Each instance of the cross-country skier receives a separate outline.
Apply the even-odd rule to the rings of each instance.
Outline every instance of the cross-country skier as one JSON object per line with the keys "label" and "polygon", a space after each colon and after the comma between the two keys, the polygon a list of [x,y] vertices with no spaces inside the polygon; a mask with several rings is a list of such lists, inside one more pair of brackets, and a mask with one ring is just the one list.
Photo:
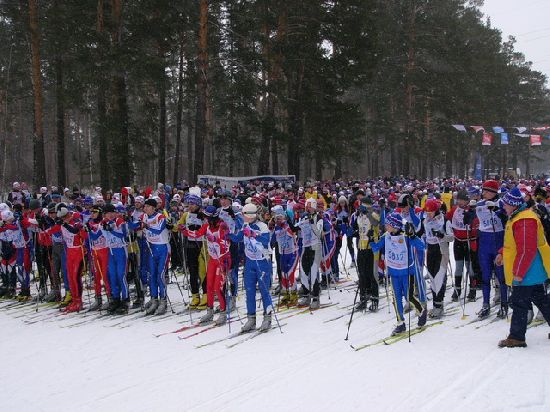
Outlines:
{"label": "cross-country skier", "polygon": [[[403,303],[403,298],[407,299],[415,308],[418,314],[418,326],[423,328],[427,319],[427,310],[422,302],[415,297],[414,292],[410,286],[409,277],[417,278],[420,276],[422,269],[418,262],[417,257],[423,254],[424,250],[423,242],[416,236],[412,229],[407,233],[404,232],[403,217],[398,213],[392,213],[386,217],[386,232],[377,243],[371,243],[371,247],[374,252],[380,250],[384,255],[388,273],[391,278],[391,282],[394,294],[394,303],[396,307],[396,315],[398,324],[391,334],[395,335],[406,331]],[[412,282],[413,285],[422,285],[422,282]],[[419,289],[419,296],[425,295]]]}
{"label": "cross-country skier", "polygon": [[[207,305],[206,265],[207,263],[207,253],[204,247],[204,236],[198,236],[197,231],[201,228],[205,221],[205,217],[201,210],[202,202],[201,197],[191,193],[186,196],[184,200],[188,205],[188,211],[183,213],[182,217],[178,222],[178,228],[182,232],[186,239],[184,243],[185,257],[189,273],[192,298],[190,305],[190,309],[205,309]],[[202,287],[202,298],[199,294]]]}
{"label": "cross-country skier", "polygon": [[377,213],[373,211],[371,198],[363,198],[358,210],[354,215],[353,220],[353,228],[358,238],[358,243],[357,266],[359,278],[359,293],[360,301],[355,310],[366,310],[369,300],[371,302],[367,309],[374,312],[378,310],[379,294],[378,281],[374,271],[374,254],[369,242],[377,243],[379,236],[379,217]]}
{"label": "cross-country skier", "polygon": [[444,313],[443,303],[446,289],[447,272],[449,261],[449,243],[454,239],[450,221],[447,220],[442,212],[442,203],[436,199],[428,199],[425,203],[424,209],[425,213],[425,217],[422,222],[422,228],[424,233],[427,246],[426,263],[428,275],[430,277],[433,302],[433,308],[430,314],[431,318],[440,319]]}
{"label": "cross-country skier", "polygon": [[168,269],[170,257],[169,232],[166,226],[166,219],[165,215],[157,211],[158,202],[153,199],[146,199],[144,207],[145,214],[142,218],[143,227],[146,240],[146,246],[149,252],[148,263],[148,272],[150,276],[150,285],[151,300],[145,305],[146,315],[162,315],[166,313],[167,307],[167,300],[165,278],[165,274]]}
{"label": "cross-country skier", "polygon": [[[476,297],[476,290],[481,281],[481,275],[477,253],[478,246],[477,239],[477,230],[479,222],[475,215],[475,209],[469,206],[470,202],[468,191],[462,190],[457,193],[457,203],[447,214],[447,218],[451,223],[454,236],[453,250],[455,262],[455,269],[454,278],[455,286],[452,297],[452,300],[456,302],[460,299],[464,269],[464,265],[469,276],[469,291],[467,297],[469,301],[475,301]],[[471,212],[471,222],[465,223],[465,216]],[[476,200],[472,200],[472,206],[476,204]]]}
{"label": "cross-country skier", "polygon": [[103,218],[102,209],[98,206],[94,206],[91,211],[91,217],[86,224],[88,230],[91,247],[91,259],[93,267],[95,299],[94,303],[90,306],[89,310],[92,311],[103,309],[102,304],[101,284],[103,283],[109,303],[111,300],[111,290],[109,280],[109,262],[110,250],[108,246],[107,239],[103,232],[102,225]]}
{"label": "cross-country skier", "polygon": [[262,323],[259,330],[266,333],[271,327],[272,313],[273,309],[272,300],[269,291],[271,284],[272,269],[271,252],[269,248],[270,234],[267,225],[258,219],[258,209],[256,205],[249,203],[244,206],[242,211],[245,223],[243,228],[238,237],[243,240],[245,249],[246,258],[244,272],[244,280],[246,292],[247,321],[241,330],[244,333],[254,330],[256,326],[256,287],[258,286],[262,299],[263,307],[264,311]]}
{"label": "cross-country skier", "polygon": [[483,305],[481,311],[477,314],[481,318],[485,318],[489,316],[490,312],[490,302],[491,280],[493,269],[500,285],[500,297],[501,305],[497,315],[500,318],[506,318],[508,311],[508,290],[504,280],[503,268],[500,266],[495,267],[494,262],[499,249],[502,247],[504,236],[504,225],[506,221],[506,215],[502,207],[502,201],[499,200],[497,194],[499,187],[498,182],[494,180],[489,180],[483,183],[482,190],[482,194],[483,200],[477,203],[476,208],[476,214],[479,221],[479,247],[478,256],[482,274],[483,300]]}
{"label": "cross-country skier", "polygon": [[300,298],[298,302],[298,306],[310,306],[311,309],[318,309],[320,305],[319,298],[320,291],[319,280],[319,270],[322,257],[321,242],[321,237],[323,234],[323,221],[317,212],[317,200],[311,197],[306,201],[305,208],[305,213],[298,221],[296,225],[300,230],[299,234],[302,241],[301,264],[302,269],[301,274],[301,283]]}
{"label": "cross-country skier", "polygon": [[280,256],[281,282],[281,295],[280,306],[292,306],[296,305],[298,298],[296,281],[295,280],[295,272],[298,261],[298,251],[297,238],[294,227],[287,220],[287,215],[282,206],[276,206],[271,209],[275,225],[273,235],[275,239]]}
{"label": "cross-country skier", "polygon": [[212,205],[208,205],[204,211],[207,221],[197,232],[198,235],[206,237],[209,257],[207,268],[207,313],[200,320],[201,323],[208,323],[213,320],[214,312],[214,297],[216,296],[220,305],[220,313],[214,324],[221,325],[225,323],[227,318],[226,311],[226,294],[225,280],[229,273],[231,266],[231,262],[229,234],[229,228],[225,222],[219,218],[219,209]]}

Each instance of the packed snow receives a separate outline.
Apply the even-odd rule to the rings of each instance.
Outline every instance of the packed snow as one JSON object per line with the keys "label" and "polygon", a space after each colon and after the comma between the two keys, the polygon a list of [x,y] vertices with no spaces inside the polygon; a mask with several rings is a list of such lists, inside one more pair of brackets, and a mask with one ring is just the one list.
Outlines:
{"label": "packed snow", "polygon": [[[385,289],[381,288],[380,311],[355,313],[348,341],[344,341],[355,292],[356,271],[348,266],[349,278],[342,274],[343,282],[322,293],[322,302],[334,304],[314,312],[296,309],[282,310],[277,314],[283,333],[276,327],[267,333],[228,348],[249,335],[241,336],[199,348],[197,347],[229,335],[228,324],[181,340],[206,328],[200,327],[177,333],[169,333],[191,323],[190,315],[184,312],[181,296],[175,283],[169,284],[169,293],[176,316],[136,318],[139,314],[111,317],[86,314],[62,314],[56,309],[29,303],[15,306],[9,300],[0,302],[3,407],[4,411],[56,411],[63,409],[82,411],[288,411],[334,411],[371,410],[394,411],[550,411],[550,343],[547,324],[527,329],[527,349],[498,349],[497,342],[508,335],[509,323],[505,320],[491,321],[494,317],[470,324],[482,302],[466,303],[464,320],[459,304],[449,301],[453,289],[446,289],[447,314],[441,325],[430,327],[418,334],[390,345],[380,344],[356,351],[350,347],[372,343],[388,336],[396,323],[393,307],[388,308]],[[238,331],[246,316],[244,292],[240,292],[238,303],[239,320],[234,316],[231,321],[231,333]],[[415,329],[417,317],[413,312],[410,326]],[[193,312],[193,323],[197,322],[200,312]],[[258,325],[262,317],[258,310]]]}

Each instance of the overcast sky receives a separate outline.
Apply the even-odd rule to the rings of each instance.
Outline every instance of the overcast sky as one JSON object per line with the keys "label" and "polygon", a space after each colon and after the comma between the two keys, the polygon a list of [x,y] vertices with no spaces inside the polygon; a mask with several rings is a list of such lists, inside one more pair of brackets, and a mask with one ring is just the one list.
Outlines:
{"label": "overcast sky", "polygon": [[517,40],[515,48],[526,56],[526,60],[533,63],[533,69],[543,72],[550,80],[550,0],[486,0],[481,10],[491,18],[491,27],[501,29],[504,41],[512,34]]}

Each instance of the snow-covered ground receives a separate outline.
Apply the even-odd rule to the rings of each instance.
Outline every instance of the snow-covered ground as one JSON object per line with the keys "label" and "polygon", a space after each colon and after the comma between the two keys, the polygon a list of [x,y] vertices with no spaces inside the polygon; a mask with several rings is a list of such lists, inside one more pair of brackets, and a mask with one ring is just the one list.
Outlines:
{"label": "snow-covered ground", "polygon": [[[527,330],[527,349],[498,349],[497,342],[508,335],[508,321],[466,323],[474,319],[481,302],[466,305],[467,320],[461,320],[461,310],[444,318],[443,324],[429,328],[417,335],[388,346],[378,345],[355,351],[349,346],[369,343],[388,336],[395,323],[393,309],[389,313],[384,288],[379,313],[356,313],[351,328],[349,341],[345,341],[349,307],[353,302],[355,291],[352,279],[328,294],[323,292],[322,303],[336,303],[330,307],[285,318],[296,311],[280,312],[278,316],[283,327],[283,334],[277,329],[231,348],[226,345],[239,341],[241,337],[200,348],[196,346],[227,336],[228,326],[213,329],[184,340],[178,338],[190,335],[202,328],[157,337],[153,335],[175,330],[190,323],[189,314],[175,315],[160,319],[127,317],[93,319],[82,314],[59,315],[59,311],[41,307],[37,314],[31,305],[6,308],[7,301],[0,303],[0,338],[2,411],[54,411],[59,410],[98,411],[330,411],[372,410],[395,411],[550,411],[550,343],[547,324]],[[176,311],[182,311],[181,296],[173,283],[169,292]],[[244,295],[238,300],[240,317],[245,317]],[[242,325],[235,319],[231,324],[233,333]],[[447,308],[450,312],[457,304],[448,302]],[[411,321],[414,328],[417,317],[413,315]],[[450,300],[452,290],[448,290],[446,300]],[[351,277],[355,279],[355,270],[349,270]]]}

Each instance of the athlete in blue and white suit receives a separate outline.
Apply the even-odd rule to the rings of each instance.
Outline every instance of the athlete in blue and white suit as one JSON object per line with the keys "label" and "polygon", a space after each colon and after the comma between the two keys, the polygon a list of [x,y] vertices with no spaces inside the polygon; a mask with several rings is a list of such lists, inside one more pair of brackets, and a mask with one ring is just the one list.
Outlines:
{"label": "athlete in blue and white suit", "polygon": [[165,273],[168,267],[170,256],[170,249],[169,242],[170,236],[169,231],[166,225],[166,218],[164,214],[160,213],[156,210],[157,202],[153,199],[147,199],[144,207],[145,213],[142,218],[147,247],[149,251],[148,264],[148,270],[150,277],[150,289],[151,299],[146,305],[146,315],[154,314],[159,315],[166,313],[166,294]]}
{"label": "athlete in blue and white suit", "polygon": [[111,289],[111,302],[107,311],[113,313],[116,311],[124,312],[127,308],[127,303],[129,295],[129,290],[126,277],[127,249],[126,239],[128,234],[128,230],[127,225],[124,219],[120,217],[116,217],[116,212],[115,207],[111,204],[107,204],[104,208],[104,214],[105,218],[102,223],[102,232],[106,239],[107,245],[109,249],[108,270],[108,276]]}
{"label": "athlete in blue and white suit", "polygon": [[[418,262],[418,257],[424,253],[424,244],[417,236],[406,236],[403,232],[403,217],[398,213],[392,213],[386,217],[386,233],[375,243],[370,243],[373,252],[381,251],[384,255],[394,293],[394,302],[398,324],[392,333],[394,335],[406,331],[403,304],[403,298],[407,299],[415,308],[419,314],[418,327],[424,326],[427,319],[427,312],[425,294],[425,290],[422,290],[423,282],[419,281],[422,276],[422,267]],[[418,288],[419,299],[415,298],[414,291],[410,287],[411,283]],[[410,282],[408,277],[413,277],[416,282]]]}
{"label": "athlete in blue and white suit", "polygon": [[265,331],[269,330],[271,326],[271,316],[273,309],[271,296],[269,290],[271,285],[272,273],[271,251],[269,246],[270,242],[270,233],[266,224],[257,219],[258,208],[253,204],[246,204],[242,211],[245,223],[242,230],[237,236],[237,240],[243,240],[245,249],[245,254],[244,281],[246,293],[247,314],[248,320],[246,324],[242,328],[241,332],[249,332],[256,328],[256,287],[257,283],[261,295],[264,311],[264,317],[260,330]]}
{"label": "athlete in blue and white suit", "polygon": [[[483,306],[481,310],[478,314],[480,318],[484,318],[490,315],[490,305],[489,305],[491,286],[491,279],[493,270],[500,285],[500,293],[501,307],[497,316],[504,318],[506,316],[508,308],[508,289],[504,280],[504,275],[503,266],[497,266],[493,263],[499,250],[503,247],[504,235],[504,228],[506,221],[506,214],[504,210],[502,201],[498,199],[497,190],[493,188],[490,181],[486,181],[482,188],[482,195],[483,199],[476,205],[475,212],[479,221],[478,236],[478,257],[482,275]],[[465,220],[470,217],[465,216]]]}

